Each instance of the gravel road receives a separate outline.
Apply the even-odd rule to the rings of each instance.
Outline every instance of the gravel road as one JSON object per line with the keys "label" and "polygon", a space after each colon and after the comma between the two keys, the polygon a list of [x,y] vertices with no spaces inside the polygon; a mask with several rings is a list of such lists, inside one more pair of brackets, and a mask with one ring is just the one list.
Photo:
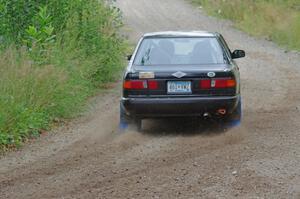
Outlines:
{"label": "gravel road", "polygon": [[121,198],[291,198],[300,199],[300,193],[300,53],[286,52],[271,42],[253,38],[233,28],[230,22],[208,17],[201,11],[183,0],[119,0],[117,3],[124,13],[126,25],[125,31],[132,43],[136,43],[138,38],[145,32],[167,30],[205,30],[222,32],[232,49],[244,49],[247,53],[247,57],[238,61],[241,71],[244,116],[242,126],[227,130],[212,122],[186,121],[171,120],[145,121],[143,134],[131,131],[122,134],[118,132],[118,102],[120,95],[120,83],[90,101],[89,112],[79,118],[28,144],[18,151],[7,154],[0,159],[0,198]]}

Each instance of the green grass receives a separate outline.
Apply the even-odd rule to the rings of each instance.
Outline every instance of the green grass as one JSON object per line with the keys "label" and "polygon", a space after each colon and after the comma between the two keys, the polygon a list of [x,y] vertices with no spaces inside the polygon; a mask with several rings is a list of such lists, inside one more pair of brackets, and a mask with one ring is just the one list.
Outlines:
{"label": "green grass", "polygon": [[[125,53],[128,47],[125,41],[117,34],[122,25],[121,16],[117,9],[107,6],[104,2],[96,0],[85,1],[77,0],[53,0],[44,5],[40,5],[38,0],[26,0],[33,5],[32,12],[22,13],[24,20],[21,24],[14,24],[20,16],[14,16],[6,13],[0,16],[1,27],[0,36],[3,40],[0,52],[0,149],[6,149],[10,147],[20,146],[26,140],[39,135],[42,130],[50,129],[55,118],[71,118],[81,111],[88,97],[95,95],[100,88],[108,82],[114,81],[119,76],[124,64]],[[56,10],[55,2],[68,7],[68,12],[60,15],[61,10]],[[0,0],[0,9],[3,9],[3,5],[7,6],[10,1],[6,0]],[[20,6],[22,11],[22,1],[18,0],[15,6]],[[10,6],[4,9],[9,10]]]}
{"label": "green grass", "polygon": [[248,0],[191,0],[195,3],[202,6],[210,15],[232,20],[238,28],[254,36],[265,37],[276,42],[276,43],[289,49],[300,50],[300,0],[259,0],[261,1]]}

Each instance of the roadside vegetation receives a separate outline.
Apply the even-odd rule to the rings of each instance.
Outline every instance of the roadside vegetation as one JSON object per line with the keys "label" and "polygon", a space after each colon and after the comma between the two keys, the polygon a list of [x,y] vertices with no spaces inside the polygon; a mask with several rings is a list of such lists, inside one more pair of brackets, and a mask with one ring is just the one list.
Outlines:
{"label": "roadside vegetation", "polygon": [[238,28],[251,34],[251,35],[264,37],[290,49],[296,50],[300,50],[300,0],[258,0],[260,1],[252,0],[191,0],[195,3],[203,7],[211,15],[232,20]]}
{"label": "roadside vegetation", "polygon": [[38,136],[42,130],[48,129],[56,118],[68,118],[79,112],[86,99],[97,91],[106,83],[115,80],[123,66],[123,59],[126,48],[126,42],[118,35],[118,31],[122,25],[120,11],[103,0],[91,0],[87,1],[77,0],[53,0],[49,1],[31,0],[0,0],[0,148],[4,148],[18,146],[32,136]]}

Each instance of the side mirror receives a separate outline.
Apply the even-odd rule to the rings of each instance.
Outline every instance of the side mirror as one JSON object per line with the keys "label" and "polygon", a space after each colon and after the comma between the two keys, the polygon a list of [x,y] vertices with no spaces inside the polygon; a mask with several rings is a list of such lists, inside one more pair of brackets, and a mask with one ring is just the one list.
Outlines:
{"label": "side mirror", "polygon": [[245,57],[245,51],[243,50],[235,50],[232,54],[232,59],[235,59]]}
{"label": "side mirror", "polygon": [[128,61],[130,61],[132,57],[132,55],[128,55],[127,58]]}

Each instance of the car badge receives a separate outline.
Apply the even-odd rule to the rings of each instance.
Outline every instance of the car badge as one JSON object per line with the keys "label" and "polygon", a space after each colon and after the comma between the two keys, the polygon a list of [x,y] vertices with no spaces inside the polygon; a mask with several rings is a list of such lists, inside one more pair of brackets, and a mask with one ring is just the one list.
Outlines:
{"label": "car badge", "polygon": [[209,72],[208,71],[207,76],[211,78],[216,76],[215,72]]}
{"label": "car badge", "polygon": [[186,75],[188,75],[186,73],[179,71],[171,75],[178,78],[181,78],[185,76]]}

